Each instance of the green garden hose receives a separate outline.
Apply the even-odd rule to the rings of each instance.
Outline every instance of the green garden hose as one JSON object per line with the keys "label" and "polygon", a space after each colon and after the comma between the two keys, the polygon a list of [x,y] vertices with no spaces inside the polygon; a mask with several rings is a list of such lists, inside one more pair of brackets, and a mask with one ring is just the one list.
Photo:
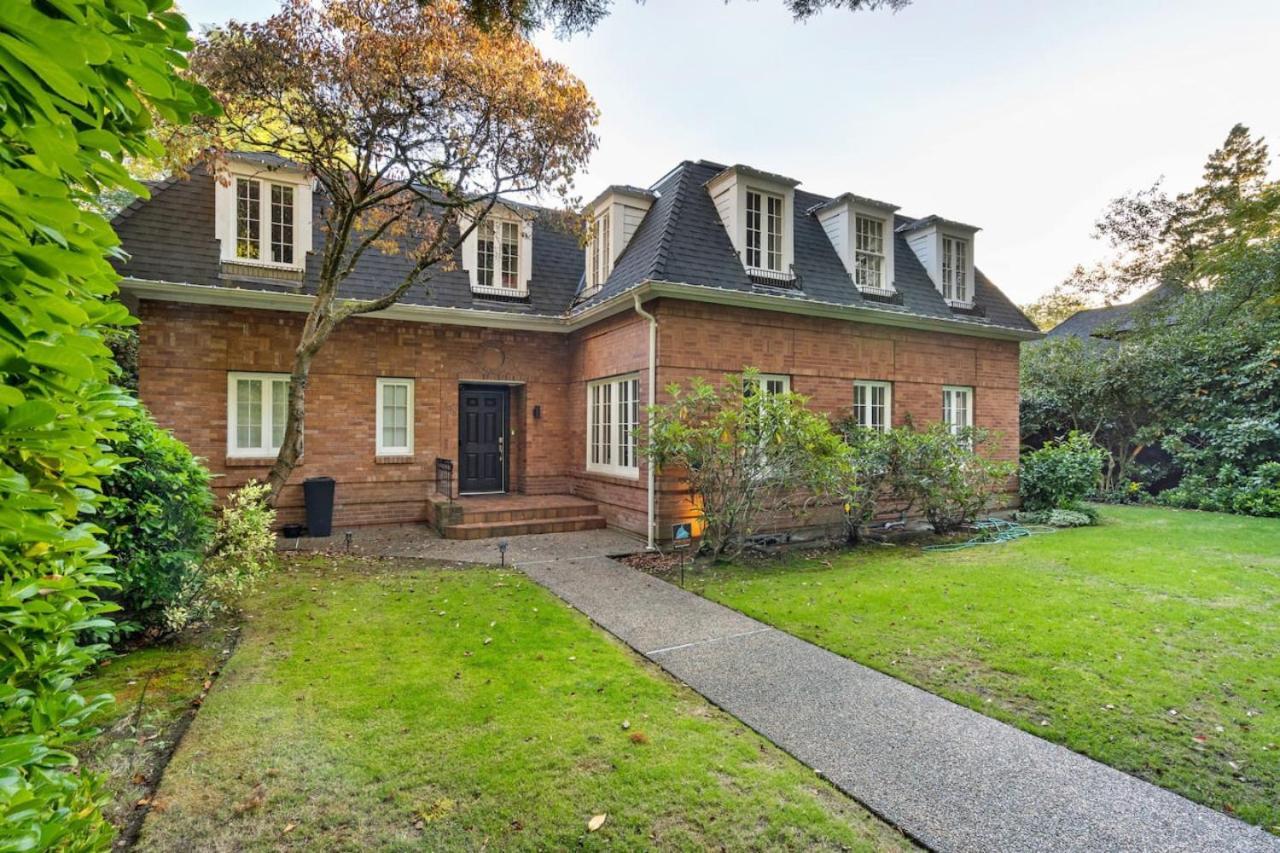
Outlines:
{"label": "green garden hose", "polygon": [[977,533],[967,541],[927,546],[922,549],[928,552],[957,551],[977,546],[997,544],[1017,540],[1041,532],[1053,532],[1054,528],[1037,525],[1032,527],[997,518],[990,518],[973,522],[968,526]]}

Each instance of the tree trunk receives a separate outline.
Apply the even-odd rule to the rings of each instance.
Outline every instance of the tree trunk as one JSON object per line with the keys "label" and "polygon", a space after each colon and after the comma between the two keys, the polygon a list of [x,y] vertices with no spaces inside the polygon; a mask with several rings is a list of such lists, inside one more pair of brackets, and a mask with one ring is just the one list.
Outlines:
{"label": "tree trunk", "polygon": [[296,348],[293,367],[290,377],[286,423],[280,449],[267,481],[271,491],[267,501],[274,508],[283,489],[297,465],[303,460],[305,439],[306,393],[313,358],[329,337],[335,325],[323,321],[318,316],[323,312],[322,303],[318,301],[307,318],[301,340]]}

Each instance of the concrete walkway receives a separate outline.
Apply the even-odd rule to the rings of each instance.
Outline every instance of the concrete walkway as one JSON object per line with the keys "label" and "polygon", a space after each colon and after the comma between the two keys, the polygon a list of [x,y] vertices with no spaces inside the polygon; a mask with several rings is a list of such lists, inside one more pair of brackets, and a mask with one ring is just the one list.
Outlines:
{"label": "concrete walkway", "polygon": [[1280,851],[1280,839],[1220,813],[836,655],[605,557],[558,556],[545,551],[541,560],[524,554],[515,561],[530,576],[661,667],[832,781],[835,785],[931,849],[946,851]]}

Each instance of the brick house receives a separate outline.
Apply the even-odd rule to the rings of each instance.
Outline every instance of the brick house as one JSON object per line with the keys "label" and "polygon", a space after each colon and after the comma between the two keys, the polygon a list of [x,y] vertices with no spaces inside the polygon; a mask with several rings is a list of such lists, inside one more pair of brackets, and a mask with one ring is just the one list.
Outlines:
{"label": "brick house", "polygon": [[[848,193],[831,197],[800,191],[793,179],[747,167],[685,161],[648,188],[610,186],[589,207],[586,246],[551,212],[512,203],[499,205],[460,247],[456,266],[387,311],[345,322],[314,362],[308,400],[306,455],[280,500],[281,523],[302,519],[302,479],[323,474],[337,479],[336,525],[432,520],[449,535],[471,536],[609,525],[659,538],[691,510],[676,482],[652,477],[635,441],[646,403],[662,399],[669,383],[756,367],[767,389],[790,388],[826,411],[852,410],[870,426],[935,421],[992,428],[1001,432],[1000,456],[1017,458],[1019,342],[1040,337],[1033,324],[974,265],[976,228],[936,216],[910,219],[888,204]],[[206,460],[221,492],[267,474],[279,442],[292,351],[317,275],[318,230],[307,176],[270,155],[233,157],[225,181],[204,172],[155,185],[151,200],[132,204],[114,221],[130,259],[121,265],[124,296],[140,319],[139,394],[156,418]],[[363,257],[344,293],[372,297],[404,267],[400,256]],[[454,463],[449,483],[438,480],[438,460]]]}

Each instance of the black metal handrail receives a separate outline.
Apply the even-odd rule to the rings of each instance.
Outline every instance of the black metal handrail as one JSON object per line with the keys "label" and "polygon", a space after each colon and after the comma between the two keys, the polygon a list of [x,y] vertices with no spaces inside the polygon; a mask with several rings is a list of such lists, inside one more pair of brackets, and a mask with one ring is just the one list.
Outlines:
{"label": "black metal handrail", "polygon": [[454,465],[452,460],[443,458],[437,458],[435,463],[436,485],[436,493],[446,495],[451,504],[454,498],[453,489],[453,475]]}
{"label": "black metal handrail", "polygon": [[792,266],[786,271],[777,271],[760,268],[747,268],[747,274],[752,284],[777,288],[801,290],[801,279]]}

